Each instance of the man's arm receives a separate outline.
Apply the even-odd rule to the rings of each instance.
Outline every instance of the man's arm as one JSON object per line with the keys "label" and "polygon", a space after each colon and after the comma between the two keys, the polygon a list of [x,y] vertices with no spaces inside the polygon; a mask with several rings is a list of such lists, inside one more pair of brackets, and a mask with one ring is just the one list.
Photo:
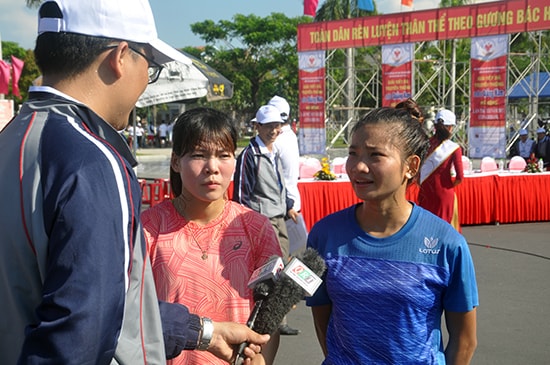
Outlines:
{"label": "man's arm", "polygon": [[450,365],[466,365],[470,363],[477,345],[476,324],[476,307],[474,309],[468,312],[452,312],[446,311],[445,316],[446,324],[449,335],[449,340],[445,352],[446,362]]}
{"label": "man's arm", "polygon": [[257,179],[256,172],[256,163],[253,148],[246,147],[237,160],[233,181],[234,187],[233,200],[245,206],[250,207],[250,202],[252,198]]}

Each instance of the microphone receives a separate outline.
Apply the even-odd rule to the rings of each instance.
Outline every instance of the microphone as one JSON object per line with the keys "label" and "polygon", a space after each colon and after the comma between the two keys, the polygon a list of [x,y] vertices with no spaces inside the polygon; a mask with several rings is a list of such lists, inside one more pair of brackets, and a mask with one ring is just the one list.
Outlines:
{"label": "microphone", "polygon": [[[255,303],[252,311],[247,321],[247,325],[249,328],[253,328],[258,314],[265,300],[273,290],[274,284],[284,267],[282,257],[274,256],[265,264],[254,271],[248,283],[248,287],[254,289],[253,298]],[[244,349],[248,346],[248,342],[242,342],[237,349],[237,355],[233,365],[241,365],[245,359],[244,354]]]}
{"label": "microphone", "polygon": [[[295,257],[288,263],[280,275],[267,274],[268,270],[259,270],[266,266],[270,267],[269,263],[256,270],[264,272],[263,276],[269,279],[260,282],[255,286],[254,293],[255,306],[246,325],[261,334],[272,334],[276,330],[286,314],[306,295],[310,296],[314,294],[316,290],[322,282],[320,278],[326,270],[326,265],[323,259],[314,248],[307,248],[299,258]],[[236,358],[233,365],[241,365],[245,357],[243,353],[244,349],[248,344],[244,343],[239,346]]]}
{"label": "microphone", "polygon": [[316,290],[322,282],[320,278],[324,273],[326,269],[326,265],[323,259],[314,248],[307,248],[304,253],[297,258],[293,258],[285,268],[280,278],[276,281],[270,294],[264,299],[252,329],[261,334],[272,334],[276,330],[286,314],[298,303],[303,299],[305,295],[310,296],[314,294]]}

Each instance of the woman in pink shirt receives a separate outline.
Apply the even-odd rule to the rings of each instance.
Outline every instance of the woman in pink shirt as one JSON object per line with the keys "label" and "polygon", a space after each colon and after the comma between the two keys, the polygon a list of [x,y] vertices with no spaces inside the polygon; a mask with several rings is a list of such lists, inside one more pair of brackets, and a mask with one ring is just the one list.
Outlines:
{"label": "woman in pink shirt", "polygon": [[[234,172],[237,129],[233,120],[223,113],[209,108],[198,108],[187,111],[178,118],[173,129],[173,144],[171,160],[170,181],[175,198],[150,208],[141,214],[159,300],[184,304],[194,313],[210,317],[213,321],[246,323],[254,304],[251,291],[247,286],[248,280],[255,269],[263,265],[273,255],[282,256],[277,237],[268,219],[259,213],[227,199],[227,190]],[[184,353],[167,363],[172,364],[227,364],[205,351],[182,352]],[[253,364],[272,364],[278,345],[278,335],[273,334],[270,343],[263,348],[263,355],[255,358]]]}

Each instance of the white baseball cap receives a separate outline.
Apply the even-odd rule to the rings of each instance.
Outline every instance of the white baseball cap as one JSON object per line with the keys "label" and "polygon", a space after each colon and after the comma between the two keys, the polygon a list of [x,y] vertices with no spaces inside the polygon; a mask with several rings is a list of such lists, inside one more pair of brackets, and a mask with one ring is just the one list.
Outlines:
{"label": "white baseball cap", "polygon": [[281,123],[285,122],[282,120],[280,111],[275,106],[271,105],[265,105],[260,107],[256,114],[257,123],[261,124],[274,123],[276,122]]}
{"label": "white baseball cap", "polygon": [[541,127],[539,128],[538,128],[536,132],[537,134],[541,133],[545,134],[546,132],[547,131],[543,128]]}
{"label": "white baseball cap", "polygon": [[38,13],[38,35],[48,32],[63,32],[117,39],[138,43],[149,44],[152,48],[154,61],[161,64],[174,60],[190,65],[192,63],[190,59],[158,38],[154,17],[148,0],[48,0],[42,4]]}
{"label": "white baseball cap", "polygon": [[438,124],[440,120],[443,121],[443,125],[448,126],[455,126],[456,124],[456,118],[455,114],[451,111],[446,109],[441,109],[443,110],[438,111],[435,117],[434,124]]}
{"label": "white baseball cap", "polygon": [[521,129],[519,132],[520,137],[521,136],[526,135],[528,135],[528,131],[525,129]]}
{"label": "white baseball cap", "polygon": [[280,111],[281,117],[283,121],[287,121],[290,113],[290,108],[289,104],[285,98],[275,95],[277,96],[272,97],[268,103],[268,105],[274,106]]}

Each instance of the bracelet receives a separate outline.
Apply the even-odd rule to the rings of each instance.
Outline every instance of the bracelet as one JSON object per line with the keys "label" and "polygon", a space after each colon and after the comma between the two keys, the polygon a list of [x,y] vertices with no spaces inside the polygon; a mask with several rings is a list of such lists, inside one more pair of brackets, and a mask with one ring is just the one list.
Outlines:
{"label": "bracelet", "polygon": [[214,327],[211,319],[206,317],[201,318],[202,326],[200,338],[200,339],[197,346],[197,350],[203,351],[207,350],[209,346],[213,336]]}

